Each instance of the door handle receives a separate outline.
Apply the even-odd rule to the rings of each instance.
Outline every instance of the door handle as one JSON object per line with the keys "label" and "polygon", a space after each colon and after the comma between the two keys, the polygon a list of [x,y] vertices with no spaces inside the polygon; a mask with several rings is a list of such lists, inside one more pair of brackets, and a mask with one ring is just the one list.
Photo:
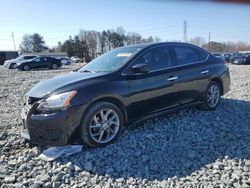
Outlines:
{"label": "door handle", "polygon": [[209,70],[205,70],[201,71],[201,74],[205,74],[209,73]]}
{"label": "door handle", "polygon": [[166,80],[170,81],[173,81],[178,79],[178,77],[176,76],[172,76],[174,77],[170,77]]}

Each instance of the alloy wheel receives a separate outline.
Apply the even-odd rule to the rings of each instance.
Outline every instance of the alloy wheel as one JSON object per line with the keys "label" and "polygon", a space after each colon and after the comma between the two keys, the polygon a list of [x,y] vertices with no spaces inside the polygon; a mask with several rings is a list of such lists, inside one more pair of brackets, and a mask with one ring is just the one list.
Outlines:
{"label": "alloy wheel", "polygon": [[93,140],[98,143],[106,143],[110,141],[117,135],[119,129],[120,123],[120,121],[118,115],[114,110],[110,109],[102,109],[93,116],[89,127],[90,135]]}
{"label": "alloy wheel", "polygon": [[218,103],[220,98],[220,93],[219,89],[217,85],[211,85],[208,90],[207,95],[207,100],[208,104],[211,108],[215,107]]}
{"label": "alloy wheel", "polygon": [[26,65],[22,68],[26,71],[27,71],[31,68],[27,65]]}
{"label": "alloy wheel", "polygon": [[52,68],[55,69],[57,68],[57,65],[56,64],[52,64]]}

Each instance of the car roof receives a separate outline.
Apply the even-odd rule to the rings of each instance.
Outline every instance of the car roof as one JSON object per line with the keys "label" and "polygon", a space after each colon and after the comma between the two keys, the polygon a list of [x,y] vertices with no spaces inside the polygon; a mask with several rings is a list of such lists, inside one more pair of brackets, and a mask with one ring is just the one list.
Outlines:
{"label": "car roof", "polygon": [[124,48],[135,47],[141,48],[145,48],[155,46],[167,44],[178,45],[187,45],[199,48],[201,48],[197,46],[189,43],[181,42],[158,42],[156,43],[143,43],[133,44],[126,46],[120,48]]}

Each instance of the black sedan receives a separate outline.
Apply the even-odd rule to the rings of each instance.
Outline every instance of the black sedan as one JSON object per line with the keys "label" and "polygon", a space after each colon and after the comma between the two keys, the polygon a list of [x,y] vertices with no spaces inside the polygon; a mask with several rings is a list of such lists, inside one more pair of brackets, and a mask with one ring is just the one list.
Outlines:
{"label": "black sedan", "polygon": [[36,57],[36,58],[26,61],[18,63],[17,62],[17,67],[20,71],[21,70],[27,71],[31,69],[44,68],[57,69],[57,68],[62,66],[61,61],[55,58],[51,57]]}
{"label": "black sedan", "polygon": [[250,64],[250,54],[248,53],[244,53],[241,55],[239,55],[235,57],[234,58],[232,62],[234,64],[242,65],[245,64]]}
{"label": "black sedan", "polygon": [[231,54],[228,53],[224,53],[222,57],[223,57],[223,60],[229,63],[230,62]]}
{"label": "black sedan", "polygon": [[58,76],[48,80],[40,82],[27,93],[27,100],[22,112],[23,125],[22,130],[22,136],[34,143],[41,145],[51,146],[68,144],[77,138],[81,138],[86,144],[92,147],[104,146],[115,141],[118,137],[125,125],[152,117],[175,111],[187,107],[196,106],[205,110],[215,110],[219,104],[221,96],[228,92],[230,87],[230,79],[229,72],[222,59],[217,58],[208,52],[196,46],[184,43],[158,43],[154,44],[142,44],[115,49],[97,58],[78,70],[64,75]]}

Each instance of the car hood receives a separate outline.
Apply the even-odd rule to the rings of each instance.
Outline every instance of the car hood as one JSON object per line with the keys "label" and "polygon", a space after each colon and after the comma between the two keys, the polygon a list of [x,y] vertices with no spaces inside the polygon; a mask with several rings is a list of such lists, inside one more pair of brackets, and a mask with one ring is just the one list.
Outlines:
{"label": "car hood", "polygon": [[30,60],[19,60],[15,62],[20,65],[20,64],[27,63],[32,61],[32,59],[28,59]]}
{"label": "car hood", "polygon": [[15,61],[13,60],[15,59],[10,59],[12,60],[7,60],[3,63],[5,64],[9,64]]}
{"label": "car hood", "polygon": [[32,88],[26,95],[30,97],[39,98],[45,98],[53,93],[67,92],[67,87],[69,92],[70,88],[72,90],[77,89],[73,86],[79,84],[82,86],[85,84],[87,84],[87,80],[91,79],[92,78],[100,76],[106,74],[104,73],[90,73],[74,72],[70,72],[70,73],[52,78],[47,80],[41,81]]}

